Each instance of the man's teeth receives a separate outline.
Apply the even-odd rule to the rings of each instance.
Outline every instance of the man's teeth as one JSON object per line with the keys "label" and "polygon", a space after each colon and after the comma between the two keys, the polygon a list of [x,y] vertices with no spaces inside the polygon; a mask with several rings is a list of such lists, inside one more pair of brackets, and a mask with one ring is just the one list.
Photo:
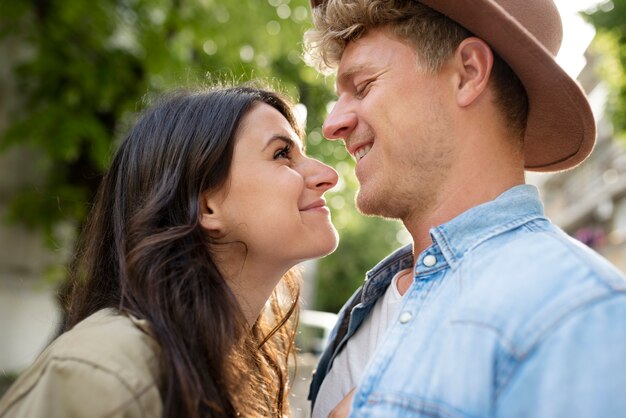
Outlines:
{"label": "man's teeth", "polygon": [[366,145],[366,146],[359,148],[355,153],[355,158],[358,162],[361,159],[371,150],[372,146],[370,145]]}

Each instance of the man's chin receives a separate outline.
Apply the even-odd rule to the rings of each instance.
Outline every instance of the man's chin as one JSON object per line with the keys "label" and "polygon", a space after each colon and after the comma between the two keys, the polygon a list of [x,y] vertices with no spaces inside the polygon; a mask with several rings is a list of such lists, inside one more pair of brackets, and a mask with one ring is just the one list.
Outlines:
{"label": "man's chin", "polygon": [[356,198],[356,208],[362,215],[376,217],[391,219],[398,219],[394,210],[390,207],[390,203],[379,197],[375,198],[371,198],[371,196],[364,195],[361,191],[359,191]]}

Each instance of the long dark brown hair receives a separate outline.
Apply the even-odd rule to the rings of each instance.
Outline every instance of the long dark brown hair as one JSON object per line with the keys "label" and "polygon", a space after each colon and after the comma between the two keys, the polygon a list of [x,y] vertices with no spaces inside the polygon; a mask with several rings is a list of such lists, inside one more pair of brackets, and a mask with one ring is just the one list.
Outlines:
{"label": "long dark brown hair", "polygon": [[210,249],[215,244],[199,223],[201,194],[223,187],[228,179],[238,125],[256,102],[269,104],[281,112],[300,136],[301,130],[294,117],[290,103],[277,93],[250,87],[232,87],[198,91],[175,92],[145,111],[122,143],[99,189],[92,212],[82,234],[77,257],[71,269],[72,290],[66,305],[66,331],[99,309],[114,308],[150,322],[153,335],[160,346],[163,378],[160,384],[165,417],[281,416],[289,413],[286,392],[288,376],[287,365],[292,348],[297,318],[298,282],[291,272],[284,277],[274,291],[264,311],[252,328],[246,322],[242,310],[213,259]]}

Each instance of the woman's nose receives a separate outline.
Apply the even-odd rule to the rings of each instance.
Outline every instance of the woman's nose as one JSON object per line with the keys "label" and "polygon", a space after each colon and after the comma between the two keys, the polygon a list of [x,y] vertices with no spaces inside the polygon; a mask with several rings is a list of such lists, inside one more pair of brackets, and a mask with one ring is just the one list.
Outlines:
{"label": "woman's nose", "polygon": [[334,169],[318,160],[309,158],[309,169],[305,179],[307,188],[314,189],[321,191],[322,193],[330,189],[336,185],[338,181],[338,174]]}
{"label": "woman's nose", "polygon": [[333,107],[333,108],[327,117],[323,125],[323,133],[326,138],[331,140],[340,139],[344,139],[352,133],[357,124],[357,118],[355,113],[346,109],[346,106],[340,98]]}

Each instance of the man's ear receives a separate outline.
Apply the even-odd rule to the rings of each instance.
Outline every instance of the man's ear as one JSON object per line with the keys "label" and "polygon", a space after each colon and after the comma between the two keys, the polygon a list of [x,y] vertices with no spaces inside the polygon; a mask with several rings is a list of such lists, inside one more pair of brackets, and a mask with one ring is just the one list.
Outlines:
{"label": "man's ear", "polygon": [[210,192],[204,192],[200,198],[200,225],[212,236],[220,236],[224,231],[224,221],[222,217],[220,204],[221,200],[217,194]]}
{"label": "man's ear", "polygon": [[487,88],[491,73],[494,59],[492,50],[483,40],[475,37],[470,37],[465,39],[460,43],[455,52],[455,62],[459,76],[459,82],[457,88],[457,104],[462,107],[471,105]]}

